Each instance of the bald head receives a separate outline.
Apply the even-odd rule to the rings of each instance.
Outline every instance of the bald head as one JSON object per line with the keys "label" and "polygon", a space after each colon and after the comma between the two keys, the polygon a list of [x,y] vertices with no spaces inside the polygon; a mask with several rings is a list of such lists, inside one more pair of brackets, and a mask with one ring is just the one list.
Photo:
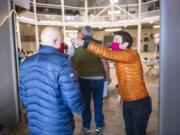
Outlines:
{"label": "bald head", "polygon": [[41,44],[43,45],[47,45],[57,48],[59,48],[60,45],[63,41],[63,34],[61,30],[57,27],[46,27],[46,29],[45,27],[41,33]]}

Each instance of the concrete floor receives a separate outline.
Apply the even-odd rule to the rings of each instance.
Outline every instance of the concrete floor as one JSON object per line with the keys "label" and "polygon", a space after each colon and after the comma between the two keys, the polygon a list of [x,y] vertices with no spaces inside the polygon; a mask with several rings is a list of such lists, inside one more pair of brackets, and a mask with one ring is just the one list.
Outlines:
{"label": "concrete floor", "polygon": [[[124,126],[122,114],[122,107],[119,106],[116,101],[117,99],[117,91],[115,87],[115,86],[117,83],[116,78],[115,71],[112,67],[111,72],[112,83],[109,86],[109,95],[108,97],[104,99],[104,108],[105,122],[106,126],[102,134],[103,135],[125,135],[124,128]],[[145,80],[146,81],[146,85],[151,97],[152,97],[152,103],[153,109],[148,125],[148,130],[147,128],[148,135],[155,135],[157,134],[158,118],[158,98],[159,90],[158,81],[157,77],[155,80],[154,76],[149,75]],[[5,135],[28,135],[28,128],[25,122],[24,121],[18,125],[18,127],[12,130],[8,133]],[[75,117],[76,125],[76,127],[74,135],[83,135],[82,131],[81,130],[81,117]],[[147,53],[143,54],[142,52],[141,56],[142,58],[145,57],[149,57],[153,55],[151,53]],[[92,122],[92,134],[90,135],[95,135],[95,131],[94,122]],[[145,71],[147,71],[147,67],[144,65],[143,64],[144,70]],[[93,117],[94,119],[94,114]]]}

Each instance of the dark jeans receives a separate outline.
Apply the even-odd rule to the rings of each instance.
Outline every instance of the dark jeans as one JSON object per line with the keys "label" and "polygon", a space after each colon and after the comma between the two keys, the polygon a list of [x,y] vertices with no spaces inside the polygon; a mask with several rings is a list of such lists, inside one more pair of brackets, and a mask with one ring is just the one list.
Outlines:
{"label": "dark jeans", "polygon": [[151,114],[152,110],[151,98],[150,97],[146,97],[146,98],[140,100],[125,102],[123,102],[123,114],[124,118],[125,126],[126,135],[146,135],[146,130],[150,114]]}
{"label": "dark jeans", "polygon": [[90,127],[91,123],[92,116],[91,109],[91,95],[93,96],[94,104],[94,109],[95,117],[96,127],[99,127],[104,126],[104,122],[103,107],[103,93],[104,83],[104,79],[97,80],[85,79],[79,78],[80,87],[83,101],[84,101],[85,107],[85,108],[82,114],[83,123],[83,127]]}

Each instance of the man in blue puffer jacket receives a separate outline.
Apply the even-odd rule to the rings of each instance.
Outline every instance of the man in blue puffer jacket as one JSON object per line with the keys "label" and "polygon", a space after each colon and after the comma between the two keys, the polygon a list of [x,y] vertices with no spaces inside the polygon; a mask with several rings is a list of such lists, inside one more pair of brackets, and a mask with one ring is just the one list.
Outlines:
{"label": "man in blue puffer jacket", "polygon": [[20,69],[20,98],[23,106],[27,109],[28,115],[28,121],[30,133],[32,135],[73,135],[74,125],[73,114],[81,114],[83,109],[78,85],[77,80],[73,72],[72,66],[63,53],[61,53],[58,49],[60,45],[63,38],[61,31],[57,28],[53,27],[46,27],[41,34],[41,46],[38,53],[30,57],[21,64]]}

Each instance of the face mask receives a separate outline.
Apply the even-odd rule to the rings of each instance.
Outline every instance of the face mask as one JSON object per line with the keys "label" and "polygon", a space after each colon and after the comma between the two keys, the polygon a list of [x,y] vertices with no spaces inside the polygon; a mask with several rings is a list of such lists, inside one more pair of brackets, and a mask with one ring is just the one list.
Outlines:
{"label": "face mask", "polygon": [[111,46],[112,50],[116,51],[120,51],[121,50],[120,46],[121,48],[121,44],[117,42],[112,42]]}
{"label": "face mask", "polygon": [[61,43],[60,46],[59,51],[63,53],[64,53],[65,46],[64,43]]}

